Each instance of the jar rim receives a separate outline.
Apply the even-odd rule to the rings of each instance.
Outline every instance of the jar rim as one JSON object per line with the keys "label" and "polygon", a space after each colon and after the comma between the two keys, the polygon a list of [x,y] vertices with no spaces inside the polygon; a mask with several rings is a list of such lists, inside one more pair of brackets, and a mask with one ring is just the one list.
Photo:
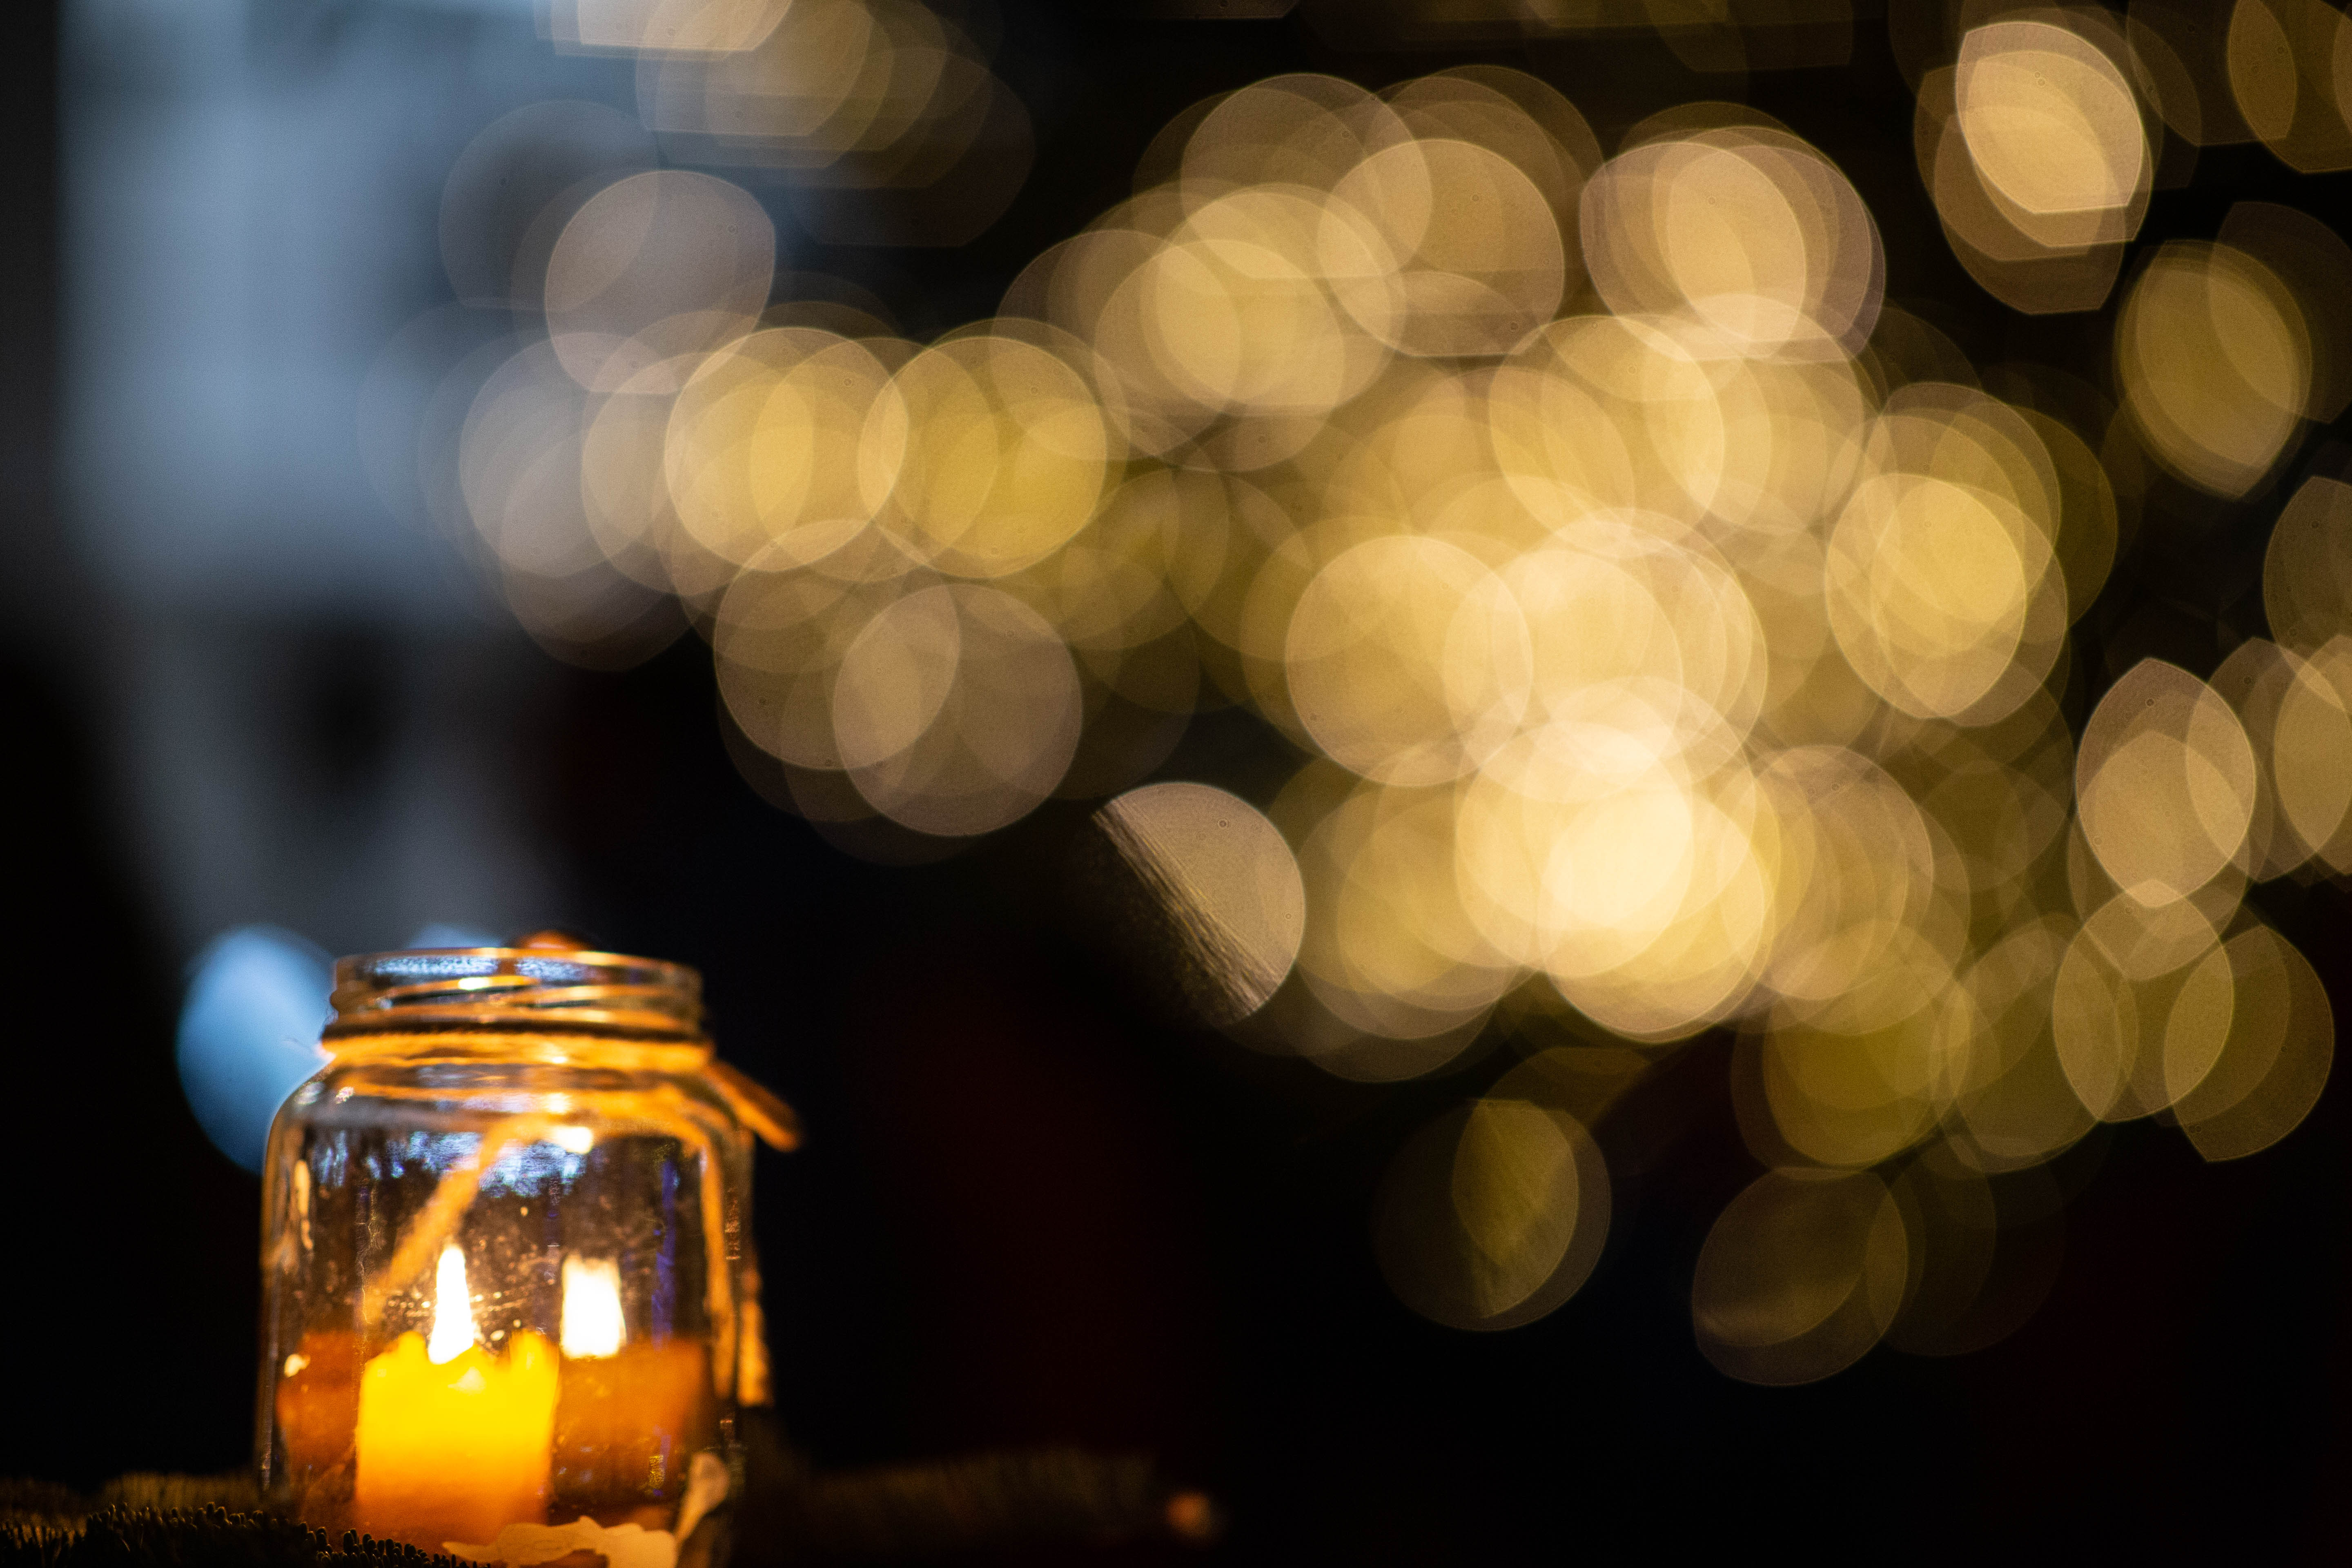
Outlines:
{"label": "jar rim", "polygon": [[340,1041],[417,1034],[585,1034],[609,1039],[708,1046],[702,1032],[701,976],[684,964],[593,949],[554,933],[541,933],[510,946],[399,950],[343,957],[336,962],[331,1017],[321,1042],[331,1052]]}

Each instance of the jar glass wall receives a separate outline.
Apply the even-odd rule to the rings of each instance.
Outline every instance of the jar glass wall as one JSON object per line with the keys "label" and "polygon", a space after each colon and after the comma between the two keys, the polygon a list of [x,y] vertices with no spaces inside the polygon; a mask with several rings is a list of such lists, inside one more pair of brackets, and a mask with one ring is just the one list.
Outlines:
{"label": "jar glass wall", "polygon": [[335,1058],[289,1099],[274,1125],[266,1170],[264,1353],[257,1445],[266,1498],[304,1521],[487,1560],[510,1528],[593,1523],[668,1533],[668,1553],[730,1489],[737,1401],[765,1397],[755,1278],[749,1253],[750,1136],[745,1123],[771,1120],[714,1061],[699,1029],[698,981],[690,970],[535,941],[527,947],[345,959],[325,1044]]}

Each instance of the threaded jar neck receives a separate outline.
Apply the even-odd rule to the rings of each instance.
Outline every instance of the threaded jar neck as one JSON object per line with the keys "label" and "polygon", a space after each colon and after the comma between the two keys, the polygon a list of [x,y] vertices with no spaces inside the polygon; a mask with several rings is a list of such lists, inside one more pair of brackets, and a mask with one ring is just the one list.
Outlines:
{"label": "threaded jar neck", "polygon": [[517,946],[394,952],[345,957],[336,963],[332,1017],[323,1033],[323,1047],[338,1055],[367,1052],[398,1037],[562,1036],[619,1043],[709,1048],[701,1028],[700,976],[686,965],[564,945],[561,938],[534,935]]}

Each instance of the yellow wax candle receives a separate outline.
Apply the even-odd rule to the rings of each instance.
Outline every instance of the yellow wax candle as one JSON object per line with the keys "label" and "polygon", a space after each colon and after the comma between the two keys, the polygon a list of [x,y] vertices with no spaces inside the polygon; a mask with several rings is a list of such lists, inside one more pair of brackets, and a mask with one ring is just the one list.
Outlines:
{"label": "yellow wax candle", "polygon": [[438,1552],[449,1542],[488,1542],[508,1523],[544,1521],[559,1380],[554,1350],[542,1336],[525,1331],[513,1335],[504,1357],[472,1345],[447,1362],[432,1363],[423,1336],[408,1332],[365,1365],[359,1384],[354,1510],[358,1529]]}
{"label": "yellow wax candle", "polygon": [[512,1334],[503,1355],[494,1356],[475,1342],[461,1258],[454,1247],[444,1254],[432,1342],[412,1331],[364,1365],[359,1384],[353,1509],[357,1529],[439,1552],[449,1542],[488,1542],[509,1523],[545,1521],[560,1374],[554,1348],[541,1336],[525,1330]]}
{"label": "yellow wax candle", "polygon": [[557,1489],[567,1510],[575,1505],[593,1512],[615,1514],[607,1523],[630,1517],[626,1507],[682,1493],[691,1453],[717,1442],[705,1349],[698,1342],[627,1345],[609,1357],[565,1360],[553,1429]]}
{"label": "yellow wax candle", "polygon": [[[616,1262],[567,1257],[562,1272],[562,1390],[554,1418],[554,1485],[561,1513],[578,1508],[613,1524],[635,1518],[649,1504],[674,1500],[683,1489],[690,1455],[717,1441],[706,1348],[698,1341],[626,1344]],[[658,1508],[638,1521],[657,1529],[667,1522],[666,1512]]]}

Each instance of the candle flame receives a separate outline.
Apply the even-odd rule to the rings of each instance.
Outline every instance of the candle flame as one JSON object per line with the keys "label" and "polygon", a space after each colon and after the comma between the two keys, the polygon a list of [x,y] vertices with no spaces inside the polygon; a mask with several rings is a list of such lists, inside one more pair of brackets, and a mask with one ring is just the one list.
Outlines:
{"label": "candle flame", "polygon": [[610,1356],[619,1352],[625,1334],[616,1259],[590,1260],[571,1255],[563,1260],[561,1345],[564,1356],[576,1359]]}
{"label": "candle flame", "polygon": [[438,1365],[451,1361],[475,1343],[476,1337],[463,1253],[454,1243],[442,1251],[437,1268],[435,1311],[427,1346],[427,1359]]}

